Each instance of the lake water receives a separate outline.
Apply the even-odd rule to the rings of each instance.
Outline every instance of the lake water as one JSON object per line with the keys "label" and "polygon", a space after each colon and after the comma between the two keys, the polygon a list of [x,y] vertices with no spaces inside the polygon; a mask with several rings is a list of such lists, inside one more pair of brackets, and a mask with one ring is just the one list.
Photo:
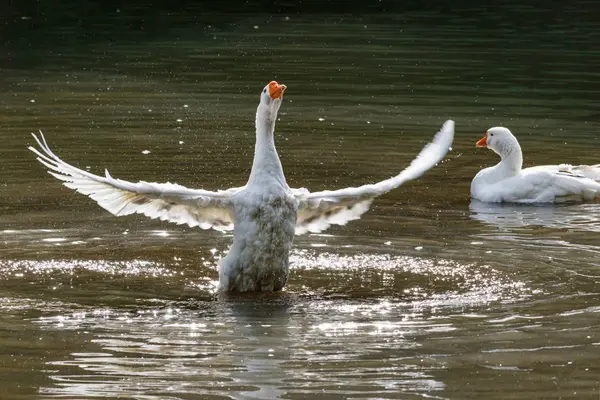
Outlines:
{"label": "lake water", "polygon": [[[49,22],[42,14],[10,13],[1,65],[0,119],[0,397],[4,398],[285,399],[341,398],[402,399],[599,399],[600,387],[600,203],[531,207],[471,203],[469,183],[479,169],[497,163],[497,155],[474,146],[490,126],[507,125],[521,141],[526,166],[551,163],[595,164],[600,162],[600,53],[595,2],[549,9],[505,6],[424,10],[351,16],[315,14],[206,14],[200,9],[146,15],[143,10],[116,10],[78,23],[60,9]],[[314,190],[333,189],[381,180],[402,170],[448,118],[456,119],[456,139],[446,159],[423,177],[379,198],[361,219],[318,235],[297,236],[287,290],[274,294],[221,295],[215,292],[217,262],[231,242],[231,235],[173,225],[136,216],[117,218],[49,176],[26,147],[34,143],[29,133],[42,129],[54,151],[75,166],[129,180],[167,181],[210,190],[245,184],[254,150],[254,116],[260,91],[272,78],[289,86],[276,128],[276,141],[289,184]]]}

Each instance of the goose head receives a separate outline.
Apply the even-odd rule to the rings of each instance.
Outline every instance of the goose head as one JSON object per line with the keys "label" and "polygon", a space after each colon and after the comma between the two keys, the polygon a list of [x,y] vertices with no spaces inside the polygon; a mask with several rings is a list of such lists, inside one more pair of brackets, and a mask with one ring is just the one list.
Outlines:
{"label": "goose head", "polygon": [[477,147],[482,147],[491,149],[502,158],[509,156],[516,151],[521,152],[520,146],[515,136],[511,132],[510,130],[504,127],[493,127],[488,129],[485,136],[479,140],[476,144]]}
{"label": "goose head", "polygon": [[274,120],[281,105],[284,91],[287,89],[286,85],[280,84],[275,81],[271,81],[269,84],[264,87],[261,94],[259,108],[270,120]]}

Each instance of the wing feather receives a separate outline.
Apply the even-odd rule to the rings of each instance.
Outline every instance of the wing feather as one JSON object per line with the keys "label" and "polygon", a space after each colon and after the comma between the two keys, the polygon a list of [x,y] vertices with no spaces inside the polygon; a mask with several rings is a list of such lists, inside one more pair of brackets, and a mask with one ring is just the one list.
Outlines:
{"label": "wing feather", "polygon": [[186,224],[192,227],[198,226],[203,229],[229,230],[233,229],[234,217],[231,196],[242,188],[235,188],[223,191],[214,192],[200,189],[190,189],[180,185],[169,183],[155,183],[142,181],[135,183],[113,178],[106,169],[104,177],[93,174],[75,167],[65,162],[53,153],[40,130],[40,138],[32,134],[38,145],[40,150],[30,146],[29,149],[37,155],[37,160],[47,168],[49,174],[62,181],[64,185],[90,197],[102,207],[116,216],[120,216],[138,213],[149,217],[181,224]]}
{"label": "wing feather", "polygon": [[299,209],[296,230],[296,234],[302,234],[308,232],[318,233],[326,229],[331,225],[344,225],[348,222],[357,219],[368,210],[374,198],[390,191],[400,186],[406,182],[417,178],[441,161],[452,145],[454,134],[454,121],[448,120],[443,125],[441,129],[434,137],[432,141],[426,145],[408,167],[395,176],[377,183],[331,191],[329,190],[311,193],[305,188],[291,189],[299,202]]}

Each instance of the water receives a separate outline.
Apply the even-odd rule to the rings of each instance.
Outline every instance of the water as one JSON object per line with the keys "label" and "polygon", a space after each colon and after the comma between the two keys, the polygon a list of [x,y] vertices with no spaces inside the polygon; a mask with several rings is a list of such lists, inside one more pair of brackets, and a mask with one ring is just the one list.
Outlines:
{"label": "water", "polygon": [[[493,206],[469,201],[469,183],[478,170],[497,161],[495,154],[473,146],[489,126],[506,125],[521,139],[526,165],[562,162],[598,164],[600,124],[597,91],[600,35],[589,4],[568,8],[471,8],[376,14],[358,17],[316,14],[207,14],[194,9],[158,14],[142,10],[109,10],[74,24],[67,11],[57,10],[47,18],[17,10],[11,17],[2,62],[0,205],[0,395],[5,398],[284,398],[597,399],[600,391],[600,261],[600,204],[533,207]],[[116,218],[48,176],[25,147],[34,143],[28,132],[43,129],[55,152],[73,164],[100,174],[107,167],[113,176],[129,180],[172,181],[188,186],[213,189],[244,185],[252,160],[254,114],[260,89],[273,78],[289,86],[276,129],[276,140],[289,184],[314,190],[343,187],[387,178],[406,166],[447,118],[457,119],[456,141],[446,160],[422,178],[378,199],[360,221],[296,239],[289,284],[284,292],[275,294],[222,295],[215,292],[216,264],[231,241],[230,235],[176,226],[135,216]]]}

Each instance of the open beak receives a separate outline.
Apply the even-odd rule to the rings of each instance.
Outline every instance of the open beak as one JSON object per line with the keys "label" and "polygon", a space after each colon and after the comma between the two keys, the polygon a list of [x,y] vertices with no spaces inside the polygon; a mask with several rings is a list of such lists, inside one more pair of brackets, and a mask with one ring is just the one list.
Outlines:
{"label": "open beak", "polygon": [[476,147],[482,147],[487,148],[487,133],[486,131],[486,135],[482,138],[476,143]]}
{"label": "open beak", "polygon": [[287,89],[286,85],[281,84],[281,85],[276,82],[277,81],[271,81],[269,85],[269,90],[270,96],[273,100],[279,98],[281,99],[283,95],[283,92]]}

